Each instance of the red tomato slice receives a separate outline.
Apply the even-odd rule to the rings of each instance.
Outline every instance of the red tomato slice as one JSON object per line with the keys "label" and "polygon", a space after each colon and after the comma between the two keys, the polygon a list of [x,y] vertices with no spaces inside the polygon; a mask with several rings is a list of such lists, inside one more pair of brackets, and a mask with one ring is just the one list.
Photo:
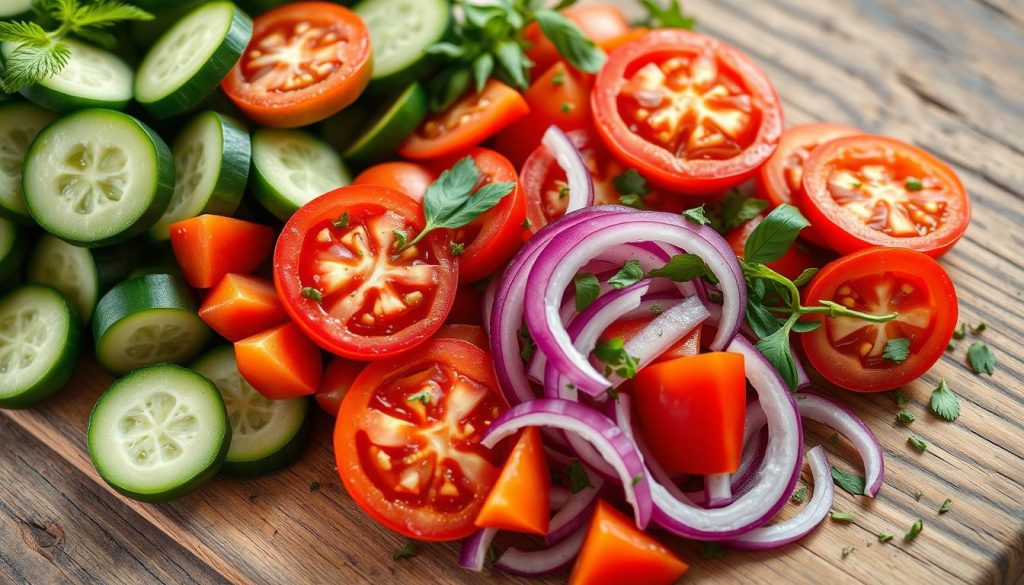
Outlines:
{"label": "red tomato slice", "polygon": [[480,173],[480,182],[477,188],[496,182],[510,182],[515,184],[513,191],[502,199],[499,203],[466,226],[451,230],[451,242],[465,246],[459,256],[459,280],[461,284],[477,281],[490,275],[512,257],[522,244],[522,226],[526,216],[526,204],[517,173],[507,158],[492,150],[475,148],[470,153]]}
{"label": "red tomato slice", "polygon": [[799,206],[826,244],[839,253],[846,254],[874,246],[906,247],[937,257],[948,251],[966,231],[970,218],[970,205],[967,193],[953,170],[930,154],[914,146],[889,138],[877,136],[852,136],[831,141],[813,150],[804,167],[802,200]]}
{"label": "red tomato slice", "polygon": [[320,385],[315,395],[318,405],[326,412],[332,416],[337,417],[342,400],[355,380],[365,367],[365,363],[337,357],[328,366],[324,371]]}
{"label": "red tomato slice", "polygon": [[446,157],[466,152],[527,114],[530,110],[521,94],[498,80],[490,79],[480,93],[471,90],[458,101],[443,112],[430,116],[397,150],[404,159],[422,160]]}
{"label": "red tomato slice", "polygon": [[294,398],[314,394],[319,386],[322,373],[321,351],[292,323],[286,323],[274,328],[236,342],[234,347],[238,371],[252,387],[269,399],[273,400]]}
{"label": "red tomato slice", "polygon": [[[790,247],[782,257],[775,261],[767,264],[768,267],[791,279],[796,279],[804,270],[818,265],[812,257],[798,248],[799,244]],[[763,213],[745,222],[726,235],[726,239],[737,257],[743,258],[746,242],[750,235],[759,223],[765,218]]]}
{"label": "red tomato slice", "polygon": [[715,39],[683,30],[661,29],[620,47],[613,53],[598,75],[592,101],[596,129],[613,154],[657,185],[687,194],[705,194],[719,192],[735,186],[752,175],[773,153],[782,131],[782,112],[778,97],[765,74],[742,52]]}
{"label": "red tomato slice", "polygon": [[746,408],[746,380],[742,353],[712,352],[655,364],[642,369],[632,381],[641,429],[654,456],[663,466],[672,471],[697,475],[735,472],[739,465],[742,453],[744,420]]}
{"label": "red tomato slice", "polygon": [[368,84],[372,73],[369,32],[362,20],[347,8],[329,2],[301,2],[283,6],[260,15],[254,21],[252,38],[245,52],[222,83],[223,91],[249,118],[261,124],[282,127],[298,127],[322,120],[340,111],[353,102]]}
{"label": "red tomato slice", "polygon": [[688,565],[663,545],[645,532],[636,528],[634,522],[603,500],[599,500],[590,524],[581,550],[568,581],[569,585],[620,585],[624,584],[669,585],[676,582],[688,569]]}
{"label": "red tomato slice", "polygon": [[229,341],[238,341],[285,322],[288,318],[280,304],[272,282],[260,278],[236,274],[228,274],[213,288],[204,300],[198,312],[200,318],[219,334]]}
{"label": "red tomato slice", "polygon": [[440,338],[459,339],[468,342],[489,352],[489,339],[486,332],[481,326],[461,323],[448,323],[440,328],[434,338]]}
{"label": "red tomato slice", "polygon": [[334,443],[338,472],[349,494],[369,515],[388,528],[417,540],[438,541],[462,539],[476,530],[474,521],[500,472],[501,454],[485,449],[478,443],[484,431],[507,406],[498,388],[489,353],[463,340],[437,339],[404,356],[371,363],[356,380],[344,398],[335,428]]}
{"label": "red tomato slice", "polygon": [[[824,326],[799,335],[806,355],[813,367],[832,383],[847,389],[860,392],[879,392],[899,387],[921,376],[942,356],[957,323],[958,307],[954,286],[945,270],[934,260],[925,254],[904,248],[872,248],[845,256],[825,266],[810,283],[804,295],[804,303],[809,306],[824,300],[833,301],[858,311],[873,314],[899,313],[899,318],[881,325],[847,317],[806,317],[824,320]],[[884,357],[885,346],[890,339],[910,339],[909,356],[902,363]]]}
{"label": "red tomato slice", "polygon": [[175,256],[185,278],[194,288],[210,288],[217,284],[229,273],[247,273],[256,269],[268,256],[274,245],[275,231],[268,226],[222,216],[208,214],[176,222],[170,226],[170,241]]}
{"label": "red tomato slice", "polygon": [[416,163],[400,161],[381,163],[370,167],[361,172],[353,181],[353,185],[375,185],[388,188],[405,194],[416,201],[421,202],[428,188],[437,179],[436,174],[424,166]]}
{"label": "red tomato slice", "polygon": [[[603,43],[620,37],[630,31],[630,24],[622,10],[617,6],[606,3],[589,3],[572,6],[562,10],[563,15],[573,22],[585,36],[603,47]],[[526,56],[536,65],[531,71],[544,72],[556,62],[563,58],[552,42],[543,35],[537,23],[531,23],[524,31],[524,38],[531,44]]]}
{"label": "red tomato slice", "polygon": [[411,242],[425,224],[421,205],[407,196],[383,187],[362,185],[339,188],[316,199],[299,209],[286,224],[276,246],[274,261],[274,282],[287,312],[308,336],[327,351],[357,360],[375,359],[406,351],[428,339],[441,325],[453,305],[459,264],[451,255],[447,235],[440,230],[433,232],[418,244],[398,252],[401,236]]}
{"label": "red tomato slice", "polygon": [[475,521],[477,527],[490,528],[543,535],[547,534],[551,515],[550,500],[551,476],[540,432],[537,427],[529,427],[524,430],[505,463],[500,475],[489,494]]}
{"label": "red tomato slice", "polygon": [[593,76],[577,71],[559,60],[532,83],[523,95],[531,112],[512,126],[503,130],[496,135],[493,142],[495,149],[504,154],[519,168],[525,160],[538,146],[548,128],[554,124],[565,131],[590,128],[592,121],[590,106],[590,92],[593,85]]}

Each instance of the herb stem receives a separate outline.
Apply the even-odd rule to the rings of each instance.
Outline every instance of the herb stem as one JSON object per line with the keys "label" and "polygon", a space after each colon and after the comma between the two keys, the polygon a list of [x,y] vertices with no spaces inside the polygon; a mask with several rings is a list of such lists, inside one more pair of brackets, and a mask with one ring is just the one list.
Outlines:
{"label": "herb stem", "polygon": [[791,313],[800,316],[812,314],[826,314],[832,317],[838,317],[842,316],[855,318],[874,323],[885,323],[895,319],[899,316],[899,312],[893,312],[881,315],[870,314],[846,308],[841,305],[831,306],[815,306],[809,307],[801,305],[794,310],[792,307],[768,307],[767,309],[772,312]]}

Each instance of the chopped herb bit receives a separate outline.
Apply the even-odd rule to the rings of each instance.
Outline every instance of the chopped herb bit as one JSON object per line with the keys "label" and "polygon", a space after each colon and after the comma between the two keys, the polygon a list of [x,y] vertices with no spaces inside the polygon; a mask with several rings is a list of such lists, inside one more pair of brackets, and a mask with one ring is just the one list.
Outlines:
{"label": "chopped herb bit", "polygon": [[898,363],[902,363],[909,357],[911,340],[904,338],[894,338],[888,340],[885,345],[883,351],[883,358]]}
{"label": "chopped herb bit", "polygon": [[902,408],[909,404],[910,400],[908,396],[901,390],[895,390],[889,394],[890,396],[899,407]]}
{"label": "chopped herb bit", "polygon": [[852,184],[852,188],[855,189],[860,189],[863,187],[863,183],[859,181],[857,181]]}
{"label": "chopped herb bit", "polygon": [[845,472],[831,465],[831,474],[835,484],[845,491],[853,495],[863,495],[865,487],[865,479],[859,475]]}
{"label": "chopped herb bit", "polygon": [[301,288],[301,295],[317,302],[322,302],[322,293],[314,287],[307,287],[309,286]]}
{"label": "chopped herb bit", "polygon": [[685,210],[682,212],[682,216],[687,220],[700,225],[707,225],[711,223],[711,221],[708,217],[705,211],[705,207],[703,204],[697,207]]}
{"label": "chopped herb bit", "polygon": [[573,280],[575,291],[575,307],[577,312],[581,312],[591,305],[597,298],[600,293],[600,283],[595,275],[591,273],[580,273],[575,276]]}
{"label": "chopped herb bit", "polygon": [[609,387],[606,391],[607,397],[612,400],[617,400],[619,396],[619,393],[617,389],[613,387]]}
{"label": "chopped herb bit", "polygon": [[521,348],[520,353],[523,363],[527,363],[531,360],[536,349],[536,346],[525,323],[524,322],[520,329],[519,333]]}
{"label": "chopped herb bit", "polygon": [[975,374],[987,374],[991,377],[994,372],[996,363],[994,354],[988,346],[982,342],[975,342],[968,348],[967,355],[968,362]]}
{"label": "chopped herb bit", "polygon": [[665,310],[659,305],[654,304],[650,308],[651,313],[656,315],[660,314]]}
{"label": "chopped herb bit", "polygon": [[930,408],[933,413],[948,421],[954,421],[959,417],[960,413],[959,401],[957,397],[948,387],[945,380],[940,380],[937,386],[932,392],[930,400]]}
{"label": "chopped herb bit", "polygon": [[415,541],[409,539],[402,548],[395,552],[392,556],[393,560],[398,561],[415,557],[418,553],[418,548]]}
{"label": "chopped herb bit", "polygon": [[949,513],[952,504],[952,500],[947,498],[943,502],[938,510],[939,515]]}
{"label": "chopped herb bit", "polygon": [[794,504],[800,504],[804,502],[808,494],[807,486],[803,486],[793,492],[790,499]]}
{"label": "chopped herb bit", "polygon": [[845,558],[849,556],[851,554],[856,550],[855,547],[847,546],[842,549],[842,557]]}
{"label": "chopped herb bit", "polygon": [[923,524],[923,519],[917,519],[912,525],[908,532],[904,535],[904,541],[908,542],[912,542],[922,532],[924,523]]}
{"label": "chopped herb bit", "polygon": [[634,195],[643,196],[650,193],[646,180],[636,169],[631,168],[613,178],[613,186],[620,195]]}
{"label": "chopped herb bit", "polygon": [[956,349],[956,345],[954,343],[950,342],[947,345],[946,350],[947,352],[951,352],[955,350]]}
{"label": "chopped herb bit", "polygon": [[618,202],[622,205],[638,209],[646,209],[646,207],[641,196],[634,194],[627,195],[621,195]]}
{"label": "chopped herb bit", "polygon": [[559,188],[558,195],[560,200],[565,199],[569,196],[570,192],[568,185],[564,185]]}
{"label": "chopped herb bit", "polygon": [[532,224],[529,219],[524,219],[522,223],[521,222],[521,227],[528,230],[532,228]]}
{"label": "chopped herb bit", "polygon": [[837,432],[833,432],[828,438],[828,441],[834,446],[838,446],[840,442],[841,437],[840,436]]}
{"label": "chopped herb bit", "polygon": [[830,514],[830,518],[838,522],[852,522],[856,520],[856,516],[852,513],[831,511]]}
{"label": "chopped herb bit", "polygon": [[969,327],[971,333],[975,335],[979,335],[987,329],[987,324],[983,322],[979,322],[976,326]]}
{"label": "chopped herb bit", "polygon": [[450,251],[453,256],[459,256],[463,254],[465,250],[465,244],[463,243],[450,242]]}
{"label": "chopped herb bit", "polygon": [[604,342],[598,343],[594,350],[594,355],[605,364],[605,375],[609,376],[613,374],[621,378],[627,379],[635,377],[638,367],[638,363],[635,357],[629,355],[625,350],[625,343],[623,337],[618,337]]}
{"label": "chopped herb bit", "polygon": [[572,111],[573,109],[573,105],[567,102],[563,102],[560,106],[560,109],[562,113],[568,113]]}
{"label": "chopped herb bit", "polygon": [[915,421],[916,419],[915,415],[911,412],[905,409],[903,409],[897,413],[896,418],[897,422],[904,425],[909,424]]}
{"label": "chopped herb bit", "polygon": [[643,474],[638,474],[632,478],[631,481],[631,486],[635,486],[641,482],[643,478]]}
{"label": "chopped herb bit", "polygon": [[724,557],[725,551],[724,547],[720,543],[714,542],[705,542],[700,543],[700,554],[703,559],[720,559]]}
{"label": "chopped herb bit", "polygon": [[966,335],[966,323],[960,323],[954,331],[951,337],[955,340],[959,340],[963,339]]}
{"label": "chopped herb bit", "polygon": [[581,462],[577,460],[572,460],[566,467],[563,473],[570,483],[569,488],[572,493],[578,493],[584,489],[592,487],[590,480]]}
{"label": "chopped herb bit", "polygon": [[909,191],[919,191],[923,189],[923,184],[921,180],[915,177],[911,177],[906,179],[905,184],[905,188]]}
{"label": "chopped herb bit", "polygon": [[395,239],[395,248],[400,250],[405,248],[408,238],[408,236],[406,232],[402,230],[393,230],[392,234]]}
{"label": "chopped herb bit", "polygon": [[414,402],[418,401],[423,404],[427,405],[431,404],[433,397],[433,392],[429,389],[424,389],[407,397],[407,402]]}
{"label": "chopped herb bit", "polygon": [[557,86],[563,84],[565,80],[565,76],[564,71],[560,70],[553,75],[551,79],[551,84]]}
{"label": "chopped herb bit", "polygon": [[907,443],[912,447],[920,452],[924,452],[927,448],[927,444],[924,440],[912,435],[908,438]]}
{"label": "chopped herb bit", "polygon": [[763,199],[743,195],[733,189],[721,202],[717,207],[715,216],[711,224],[716,230],[724,234],[734,229],[744,223],[756,217],[763,211],[769,207],[769,202]]}
{"label": "chopped herb bit", "polygon": [[920,501],[920,500],[923,496],[923,492],[916,488],[913,494],[915,501]]}
{"label": "chopped herb bit", "polygon": [[611,287],[617,289],[622,289],[634,284],[644,278],[644,273],[638,260],[627,260],[623,266],[608,282]]}
{"label": "chopped herb bit", "polygon": [[348,227],[350,222],[350,217],[349,212],[345,211],[336,219],[331,221],[334,228],[340,229]]}
{"label": "chopped herb bit", "polygon": [[498,558],[497,549],[493,545],[489,545],[487,552],[487,558],[488,562],[492,563],[496,562]]}
{"label": "chopped herb bit", "polygon": [[317,492],[321,489],[321,485],[319,481],[314,481],[309,484],[309,491],[312,492]]}
{"label": "chopped herb bit", "polygon": [[880,542],[884,543],[892,541],[895,535],[885,532],[877,533],[877,537]]}

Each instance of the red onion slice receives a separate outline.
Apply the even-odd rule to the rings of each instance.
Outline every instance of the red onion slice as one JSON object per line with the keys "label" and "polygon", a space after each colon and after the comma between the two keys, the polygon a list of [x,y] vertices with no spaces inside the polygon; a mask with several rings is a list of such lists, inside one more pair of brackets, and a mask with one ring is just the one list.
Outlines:
{"label": "red onion slice", "polygon": [[543,135],[541,143],[548,148],[558,165],[565,171],[569,193],[566,214],[594,205],[594,188],[592,175],[581,153],[565,133],[556,126],[552,124]]}
{"label": "red onion slice", "polygon": [[482,571],[484,566],[488,551],[498,531],[496,528],[485,528],[479,530],[463,541],[461,545],[459,557],[459,565],[466,569],[478,572]]}
{"label": "red onion slice", "polygon": [[882,448],[872,431],[858,416],[842,405],[822,395],[803,392],[794,395],[800,414],[830,427],[848,439],[854,446],[862,458],[865,470],[865,496],[874,497],[882,485],[884,473],[884,456]]}
{"label": "red onion slice", "polygon": [[524,551],[514,548],[507,549],[495,563],[494,567],[508,574],[531,577],[540,577],[567,570],[571,567],[583,545],[587,530],[586,523],[572,534],[551,547],[535,551]]}
{"label": "red onion slice", "polygon": [[744,354],[747,378],[757,394],[768,423],[769,440],[764,459],[748,490],[727,506],[713,509],[699,508],[673,497],[665,487],[657,483],[650,485],[655,504],[654,519],[658,524],[677,535],[699,540],[719,540],[737,537],[763,524],[775,516],[789,498],[798,479],[802,461],[802,427],[796,404],[782,379],[761,353],[742,337],[736,337],[726,350]]}
{"label": "red onion slice", "polygon": [[548,533],[544,538],[546,546],[557,543],[571,535],[587,523],[593,511],[600,490],[603,486],[604,482],[598,475],[584,466],[584,470],[591,485],[574,494],[570,494],[562,506],[550,520]]}
{"label": "red onion slice", "polygon": [[583,404],[555,399],[538,399],[527,403],[516,405],[499,416],[485,432],[480,442],[485,448],[492,448],[499,441],[528,426],[550,427],[578,434],[590,442],[615,471],[622,485],[626,499],[634,508],[637,526],[643,530],[650,521],[652,511],[651,486],[641,457],[634,444],[616,424],[602,414]]}
{"label": "red onion slice", "polygon": [[[700,299],[695,295],[666,309],[625,344],[624,351],[637,360],[639,369],[645,367],[700,325],[709,315]],[[613,377],[613,386],[618,387],[625,379]]]}
{"label": "red onion slice", "polygon": [[815,529],[829,513],[834,501],[834,487],[827,458],[824,449],[820,445],[811,449],[806,456],[809,463],[814,485],[812,497],[808,502],[795,516],[773,525],[759,527],[737,538],[726,541],[727,546],[747,550],[767,550],[777,548],[801,539]]}
{"label": "red onion slice", "polygon": [[720,508],[732,502],[733,498],[731,482],[731,474],[727,473],[707,474],[704,479],[704,506],[708,508]]}

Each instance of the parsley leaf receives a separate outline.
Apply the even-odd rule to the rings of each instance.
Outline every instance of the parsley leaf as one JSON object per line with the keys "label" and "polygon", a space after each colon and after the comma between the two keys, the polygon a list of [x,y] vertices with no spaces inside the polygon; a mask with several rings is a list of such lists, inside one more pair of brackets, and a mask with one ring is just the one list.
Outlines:
{"label": "parsley leaf", "polygon": [[614,289],[622,289],[635,283],[644,278],[644,274],[638,260],[627,260],[623,266],[607,283]]}
{"label": "parsley leaf", "polygon": [[938,510],[938,514],[942,515],[947,513],[950,511],[952,500],[947,498],[943,502]]}
{"label": "parsley leaf", "polygon": [[753,230],[747,240],[744,249],[744,259],[751,263],[769,263],[779,259],[787,252],[798,236],[800,231],[810,225],[797,208],[788,204],[782,204],[767,215]]}
{"label": "parsley leaf", "polygon": [[682,216],[689,221],[702,225],[708,225],[712,222],[708,217],[705,211],[705,207],[703,204],[697,207],[688,209],[682,212]]}
{"label": "parsley leaf", "polygon": [[732,230],[746,222],[756,217],[769,207],[769,202],[759,198],[744,195],[733,189],[718,205],[711,224],[716,230],[724,234]]}
{"label": "parsley leaf", "polygon": [[847,546],[842,549],[842,558],[845,558],[851,554],[856,550],[856,548],[851,546]]}
{"label": "parsley leaf", "polygon": [[457,243],[453,241],[450,244],[450,251],[453,256],[459,256],[463,254],[465,250],[465,243]]}
{"label": "parsley leaf", "polygon": [[960,407],[958,398],[948,386],[944,380],[940,380],[937,386],[932,392],[930,400],[930,408],[933,413],[948,421],[954,421],[960,416]]}
{"label": "parsley leaf", "polygon": [[395,552],[392,556],[393,560],[398,561],[415,557],[418,553],[418,548],[416,542],[412,540],[408,540],[402,548]]}
{"label": "parsley leaf", "polygon": [[707,559],[720,559],[724,557],[725,553],[724,547],[719,542],[713,542],[705,541],[700,543],[699,551],[702,558]]}
{"label": "parsley leaf", "polygon": [[639,0],[648,13],[648,17],[641,23],[651,28],[680,28],[688,30],[693,30],[696,25],[696,20],[683,14],[682,8],[680,4],[680,0],[668,0],[667,6],[662,7],[661,0]]}
{"label": "parsley leaf", "polygon": [[793,492],[791,496],[790,501],[795,504],[799,504],[803,503],[806,499],[808,494],[807,486],[803,486]]}
{"label": "parsley leaf", "polygon": [[631,168],[613,178],[613,186],[620,195],[636,195],[643,196],[649,194],[650,192],[645,179],[636,169]]}
{"label": "parsley leaf", "polygon": [[830,518],[835,521],[840,522],[852,522],[856,520],[856,516],[852,513],[831,511],[830,514]]}
{"label": "parsley leaf", "polygon": [[913,422],[917,419],[914,414],[908,410],[902,409],[897,413],[896,417],[896,421],[901,424],[906,425]]}
{"label": "parsley leaf", "polygon": [[340,229],[348,227],[350,223],[350,217],[349,212],[346,211],[341,214],[338,219],[332,220],[332,224],[334,228]]}
{"label": "parsley leaf", "polygon": [[910,340],[905,338],[892,338],[887,341],[883,350],[883,358],[898,363],[902,363],[909,357],[910,349]]}
{"label": "parsley leaf", "polygon": [[623,337],[616,337],[605,342],[601,342],[596,345],[594,351],[594,355],[605,364],[605,376],[613,374],[625,379],[633,378],[636,374],[638,367],[638,363],[635,357],[629,355],[625,350],[625,343]]}
{"label": "parsley leaf", "polygon": [[927,444],[924,440],[912,435],[908,438],[907,443],[916,450],[920,452],[924,452],[927,448]]}
{"label": "parsley leaf", "polygon": [[575,291],[575,307],[577,312],[581,312],[591,305],[597,298],[600,294],[600,283],[595,275],[591,273],[579,273],[573,279]]}
{"label": "parsley leaf", "polygon": [[996,363],[994,354],[988,346],[982,342],[975,342],[968,348],[967,355],[968,361],[974,373],[979,374],[983,373],[992,376],[994,372]]}
{"label": "parsley leaf", "polygon": [[563,473],[569,482],[569,488],[572,493],[578,493],[584,489],[592,487],[590,480],[581,462],[577,460],[572,460],[565,468]]}
{"label": "parsley leaf", "polygon": [[908,542],[912,542],[922,532],[923,528],[923,519],[917,519],[912,525],[908,532],[904,535],[904,541]]}
{"label": "parsley leaf", "polygon": [[560,13],[552,10],[542,9],[535,12],[535,17],[543,35],[549,39],[564,59],[575,68],[588,73],[597,73],[606,60],[606,55],[596,44],[582,33],[575,23]]}
{"label": "parsley leaf", "polygon": [[895,535],[886,532],[882,532],[877,534],[877,539],[878,537],[879,542],[886,543],[892,541]]}
{"label": "parsley leaf", "polygon": [[452,229],[465,226],[496,205],[503,198],[513,191],[516,183],[510,182],[488,183],[476,189],[479,179],[479,171],[471,156],[466,156],[460,160],[451,168],[445,171],[441,175],[426,191],[423,202],[426,224],[424,228],[407,246],[413,246],[435,229],[442,228]]}
{"label": "parsley leaf", "polygon": [[702,258],[694,254],[684,253],[673,256],[662,268],[652,269],[648,274],[653,277],[666,277],[676,282],[685,282],[693,279],[711,274],[710,270]]}
{"label": "parsley leaf", "polygon": [[845,472],[831,465],[831,474],[835,484],[852,495],[864,495],[865,482],[864,478],[856,474]]}
{"label": "parsley leaf", "polygon": [[395,245],[396,249],[403,249],[406,245],[408,237],[406,232],[402,230],[393,230],[392,234],[395,239]]}

